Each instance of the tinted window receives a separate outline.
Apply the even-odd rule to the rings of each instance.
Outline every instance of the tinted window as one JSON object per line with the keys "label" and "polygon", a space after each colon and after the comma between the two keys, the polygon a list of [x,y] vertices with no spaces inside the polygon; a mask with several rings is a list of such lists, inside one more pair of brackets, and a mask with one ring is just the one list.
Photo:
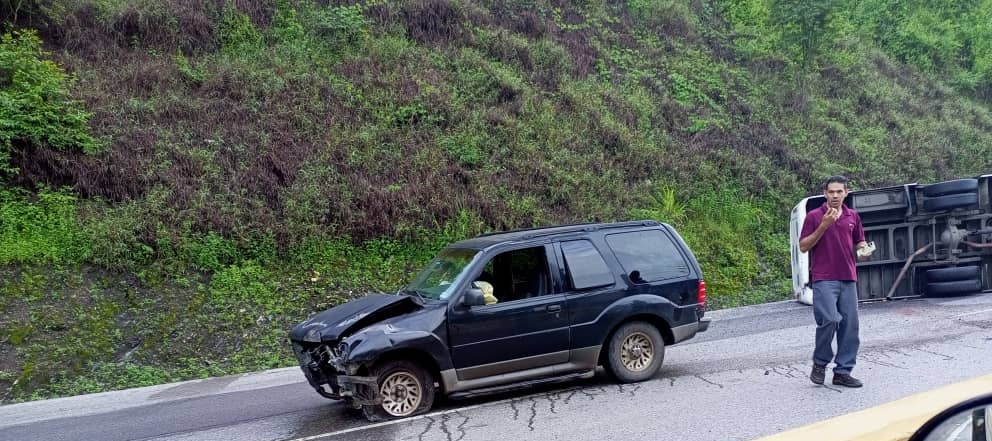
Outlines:
{"label": "tinted window", "polygon": [[685,276],[689,274],[689,268],[678,248],[666,234],[659,230],[647,230],[635,232],[612,234],[607,236],[606,240],[627,274],[638,271],[642,280],[646,281],[653,281]]}
{"label": "tinted window", "polygon": [[614,276],[598,251],[589,241],[580,240],[576,241],[561,242],[561,245],[573,288],[578,290],[610,285],[614,284]]}

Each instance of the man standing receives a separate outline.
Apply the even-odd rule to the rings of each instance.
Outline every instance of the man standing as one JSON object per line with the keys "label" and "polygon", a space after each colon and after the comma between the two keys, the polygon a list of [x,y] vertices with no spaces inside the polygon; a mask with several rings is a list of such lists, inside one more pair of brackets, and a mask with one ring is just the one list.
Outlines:
{"label": "man standing", "polygon": [[[824,384],[826,367],[832,360],[835,364],[832,384],[854,388],[861,387],[863,383],[850,375],[854,367],[860,343],[858,315],[857,274],[855,266],[855,252],[867,246],[860,217],[856,211],[843,205],[848,192],[847,185],[848,179],[842,176],[832,176],[826,180],[822,187],[826,201],[822,206],[807,213],[800,238],[799,248],[801,252],[810,252],[810,258],[814,317],[817,325],[812,369],[810,380],[816,384]],[[835,358],[832,345],[835,335],[837,342],[837,352]],[[857,254],[865,259],[871,254],[866,250]]]}

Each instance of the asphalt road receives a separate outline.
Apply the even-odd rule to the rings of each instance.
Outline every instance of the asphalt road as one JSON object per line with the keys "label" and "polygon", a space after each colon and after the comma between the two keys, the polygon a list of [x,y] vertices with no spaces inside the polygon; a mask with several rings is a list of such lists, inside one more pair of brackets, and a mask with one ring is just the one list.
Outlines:
{"label": "asphalt road", "polygon": [[687,342],[667,348],[664,367],[654,380],[632,385],[615,385],[603,376],[534,390],[465,401],[442,402],[428,415],[395,422],[369,424],[356,412],[313,393],[296,367],[265,372],[0,407],[0,441],[106,440],[226,440],[256,441],[379,440],[576,440],[629,439],[674,440],[750,440],[992,372],[992,294],[949,299],[896,301],[861,305],[862,349],[854,375],[866,381],[863,389],[845,389],[828,384],[816,387],[807,380],[814,331],[811,308],[790,302],[711,312],[714,322],[708,331]]}

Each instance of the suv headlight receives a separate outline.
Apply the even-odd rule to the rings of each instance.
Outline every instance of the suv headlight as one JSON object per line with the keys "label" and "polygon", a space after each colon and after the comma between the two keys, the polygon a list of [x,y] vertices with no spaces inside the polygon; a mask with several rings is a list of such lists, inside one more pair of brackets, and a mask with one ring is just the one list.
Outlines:
{"label": "suv headlight", "polygon": [[315,328],[308,331],[303,337],[303,341],[308,342],[317,343],[321,342],[321,334],[319,329]]}
{"label": "suv headlight", "polygon": [[335,351],[337,355],[340,359],[346,359],[351,349],[347,341],[342,341],[336,346]]}

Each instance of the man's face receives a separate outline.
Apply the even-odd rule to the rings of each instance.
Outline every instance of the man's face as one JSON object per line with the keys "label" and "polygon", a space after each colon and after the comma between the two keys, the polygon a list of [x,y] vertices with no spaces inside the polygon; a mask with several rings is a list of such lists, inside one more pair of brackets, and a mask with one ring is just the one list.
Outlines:
{"label": "man's face", "polygon": [[840,208],[844,200],[848,193],[845,184],[839,183],[830,183],[823,192],[827,200],[827,204],[832,208]]}

